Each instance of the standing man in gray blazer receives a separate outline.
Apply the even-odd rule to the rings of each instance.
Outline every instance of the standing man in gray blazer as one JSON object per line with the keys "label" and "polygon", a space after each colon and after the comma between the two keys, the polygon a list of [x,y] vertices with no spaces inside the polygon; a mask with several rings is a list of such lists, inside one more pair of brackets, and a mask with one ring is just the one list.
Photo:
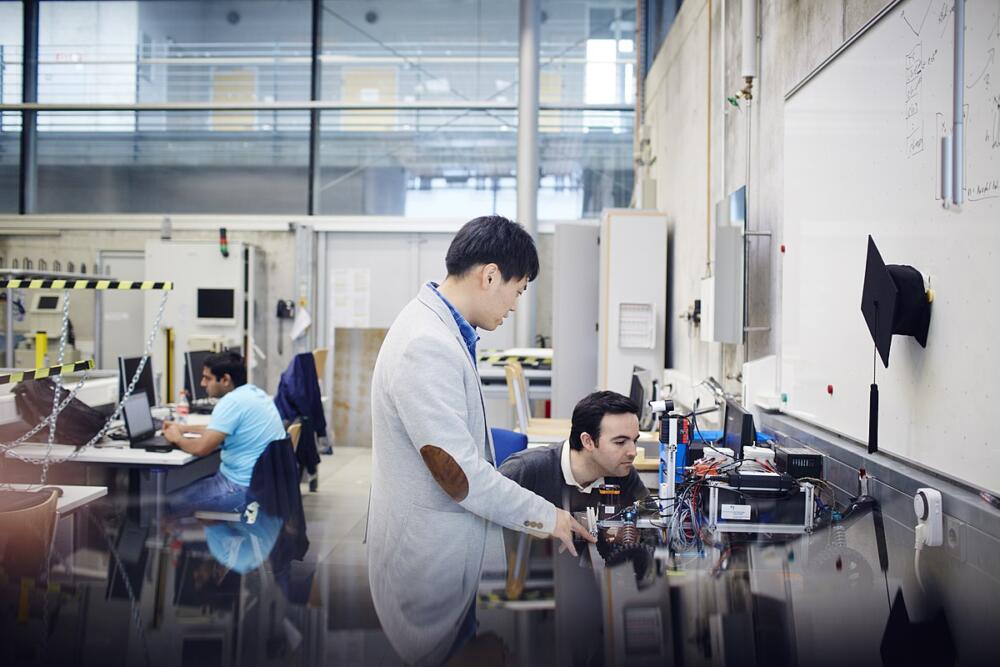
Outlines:
{"label": "standing man in gray blazer", "polygon": [[466,223],[452,241],[446,256],[447,277],[442,284],[428,283],[402,311],[388,331],[377,360],[372,378],[373,464],[368,537],[369,577],[375,610],[390,641],[406,664],[442,664],[476,634],[475,605],[482,570],[506,570],[501,527],[559,539],[574,555],[573,533],[593,543],[593,536],[567,512],[501,475],[496,469],[494,449],[486,418],[475,352],[477,327],[494,331],[515,308],[516,300],[538,273],[539,263],[533,239],[521,226],[501,216],[485,216]]}

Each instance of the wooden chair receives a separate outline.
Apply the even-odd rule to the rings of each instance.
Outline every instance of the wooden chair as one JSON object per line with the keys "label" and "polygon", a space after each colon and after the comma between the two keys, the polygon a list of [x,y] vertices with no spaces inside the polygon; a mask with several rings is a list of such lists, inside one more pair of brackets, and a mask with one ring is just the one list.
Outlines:
{"label": "wooden chair", "polygon": [[298,444],[301,434],[301,428],[302,426],[300,422],[296,421],[289,425],[287,429],[287,432],[291,441],[293,451],[297,449]]}
{"label": "wooden chair", "polygon": [[315,361],[317,376],[322,387],[326,364],[329,352],[328,348],[318,348],[312,351]]}
{"label": "wooden chair", "polygon": [[542,436],[550,438],[556,436],[568,437],[571,427],[571,420],[565,419],[533,418],[530,413],[530,403],[528,389],[528,382],[525,376],[523,368],[517,360],[508,360],[505,367],[509,401],[514,408],[519,431],[529,436]]}
{"label": "wooden chair", "polygon": [[36,577],[40,575],[47,579],[49,557],[53,543],[57,516],[56,511],[60,490],[51,488],[38,493],[39,500],[24,508],[0,512],[0,535],[4,536],[3,547],[0,551],[0,568],[9,580],[17,581],[19,577]]}

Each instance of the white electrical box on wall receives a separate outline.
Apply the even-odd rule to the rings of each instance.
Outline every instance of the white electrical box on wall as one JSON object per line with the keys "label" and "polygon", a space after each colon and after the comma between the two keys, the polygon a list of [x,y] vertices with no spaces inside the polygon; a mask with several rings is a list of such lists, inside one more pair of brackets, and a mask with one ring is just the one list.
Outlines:
{"label": "white electrical box on wall", "polygon": [[666,329],[668,224],[666,216],[658,212],[628,209],[608,209],[602,215],[600,238],[599,368],[598,387],[628,395],[634,366],[653,370],[656,378],[665,366]]}

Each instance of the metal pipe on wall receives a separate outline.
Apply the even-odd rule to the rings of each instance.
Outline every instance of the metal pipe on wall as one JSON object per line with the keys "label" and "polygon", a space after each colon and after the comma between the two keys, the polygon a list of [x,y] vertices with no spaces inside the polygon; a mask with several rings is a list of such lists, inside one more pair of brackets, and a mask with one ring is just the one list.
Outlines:
{"label": "metal pipe on wall", "polygon": [[964,56],[965,34],[965,0],[955,0],[954,15],[955,26],[954,41],[953,121],[952,148],[953,152],[952,169],[953,182],[952,191],[953,203],[958,206],[962,206],[964,199],[964,97],[965,79],[964,75],[965,67]]}
{"label": "metal pipe on wall", "polygon": [[712,15],[713,9],[712,0],[707,0],[706,11],[708,24],[707,35],[707,78],[706,92],[707,96],[706,107],[706,239],[706,277],[712,276],[711,260],[712,196],[711,180],[712,162],[712,131],[711,124],[712,112],[712,53],[713,43],[712,32],[713,26]]}
{"label": "metal pipe on wall", "polygon": [[[537,241],[537,211],[539,155],[538,139],[540,23],[540,0],[519,0],[520,45],[519,58],[517,171],[517,220]],[[516,312],[516,346],[521,347],[533,346],[536,324],[536,289],[527,289]]]}

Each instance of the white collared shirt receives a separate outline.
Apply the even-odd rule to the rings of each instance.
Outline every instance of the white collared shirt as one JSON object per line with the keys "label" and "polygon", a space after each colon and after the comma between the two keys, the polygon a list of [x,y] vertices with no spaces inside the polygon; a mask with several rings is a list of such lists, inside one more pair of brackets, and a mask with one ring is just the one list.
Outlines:
{"label": "white collared shirt", "polygon": [[571,448],[568,440],[563,443],[561,454],[561,467],[565,482],[567,485],[575,487],[582,493],[590,493],[592,489],[605,483],[605,479],[603,476],[595,480],[585,487],[580,485],[575,478],[572,471],[570,453]]}

